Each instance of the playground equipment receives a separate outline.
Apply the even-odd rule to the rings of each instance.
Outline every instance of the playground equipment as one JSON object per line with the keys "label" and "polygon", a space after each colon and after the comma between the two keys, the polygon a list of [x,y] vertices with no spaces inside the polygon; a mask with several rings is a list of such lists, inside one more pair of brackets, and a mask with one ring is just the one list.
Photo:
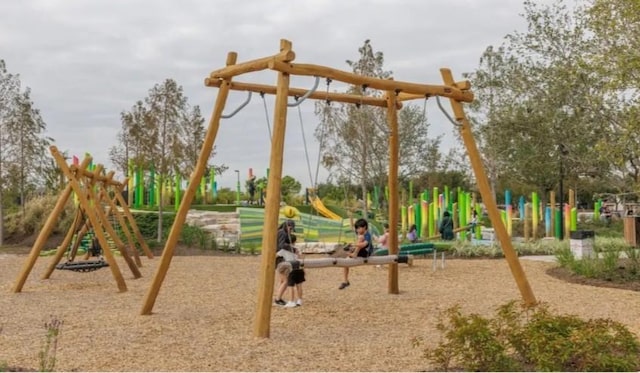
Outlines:
{"label": "playground equipment", "polygon": [[[401,109],[403,101],[435,96],[439,103],[439,96],[449,98],[454,117],[449,119],[459,131],[467,149],[480,191],[492,221],[500,223],[500,215],[494,200],[469,123],[464,113],[462,102],[471,102],[473,98],[469,81],[455,82],[449,69],[439,69],[445,85],[428,85],[363,76],[323,66],[308,64],[294,64],[295,55],[290,40],[280,40],[280,52],[274,55],[237,64],[237,55],[234,51],[227,54],[226,67],[212,72],[205,80],[206,86],[219,88],[215,106],[197,163],[170,232],[157,270],[143,303],[141,314],[150,314],[171,261],[173,253],[190,205],[195,195],[198,180],[202,177],[218,131],[230,89],[272,94],[276,95],[271,145],[270,172],[268,181],[263,238],[263,242],[276,244],[284,145],[287,118],[288,96],[300,96],[299,102],[309,99],[329,100],[364,105],[371,105],[386,108],[389,131],[389,198],[390,252],[395,255],[398,251],[397,223],[399,219],[398,182],[399,134],[397,110]],[[275,272],[275,246],[265,245],[262,252],[261,273],[258,288],[257,308],[254,323],[254,336],[269,337],[271,309]],[[381,91],[385,97],[347,94],[290,88],[290,75],[322,77]],[[529,305],[535,304],[535,298],[503,224],[497,223],[495,228],[507,261],[524,300]],[[277,86],[242,83],[231,81],[236,75],[270,69],[278,72]],[[388,293],[399,294],[397,264],[389,264]],[[245,104],[225,117],[234,116]]]}
{"label": "playground equipment", "polygon": [[[40,253],[47,239],[51,234],[58,219],[73,191],[78,201],[76,216],[75,220],[55,254],[42,279],[48,279],[56,268],[77,232],[77,237],[82,237],[88,230],[92,230],[105,258],[106,262],[99,260],[95,261],[73,262],[78,248],[72,249],[68,259],[74,264],[64,264],[59,268],[83,271],[94,270],[108,265],[116,282],[119,291],[123,292],[127,290],[126,284],[112,252],[109,248],[109,235],[126,262],[135,278],[142,277],[138,267],[141,263],[137,255],[136,245],[131,234],[126,227],[125,218],[129,223],[140,245],[149,258],[153,256],[142,237],[133,218],[121,194],[126,181],[122,183],[113,180],[114,171],[103,176],[103,165],[98,165],[92,170],[87,169],[91,162],[91,157],[87,155],[81,164],[67,165],[63,157],[55,146],[51,146],[50,150],[54,159],[68,180],[68,183],[58,199],[53,210],[47,219],[34,244],[27,260],[13,288],[13,292],[20,292]],[[109,220],[109,215],[114,215],[119,222],[128,242],[128,248],[119,238]],[[138,266],[130,256],[129,249],[136,255]],[[109,190],[114,194],[113,200],[110,196]],[[118,207],[122,208],[124,216],[120,213]]]}
{"label": "playground equipment", "polygon": [[333,220],[342,220],[343,218],[337,214],[327,208],[324,204],[321,199],[316,196],[314,196],[310,198],[311,206],[323,216]]}

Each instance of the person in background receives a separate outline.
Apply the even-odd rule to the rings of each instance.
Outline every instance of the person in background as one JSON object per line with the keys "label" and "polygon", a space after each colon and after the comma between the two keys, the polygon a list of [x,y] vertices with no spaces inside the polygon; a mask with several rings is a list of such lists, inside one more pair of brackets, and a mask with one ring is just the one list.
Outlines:
{"label": "person in background", "polygon": [[450,211],[444,211],[442,220],[440,224],[439,232],[442,240],[453,240],[455,236],[454,237],[453,229],[454,223],[453,225],[453,220],[449,212]]}
{"label": "person in background", "polygon": [[410,243],[414,243],[418,242],[417,230],[417,226],[414,224],[412,225],[411,225],[408,233],[407,234],[407,239]]}
{"label": "person in background", "polygon": [[383,228],[384,226],[384,233],[381,235],[377,237],[378,248],[376,250],[386,249],[387,250],[389,249],[388,244],[389,246],[389,225],[388,223],[384,223]]}

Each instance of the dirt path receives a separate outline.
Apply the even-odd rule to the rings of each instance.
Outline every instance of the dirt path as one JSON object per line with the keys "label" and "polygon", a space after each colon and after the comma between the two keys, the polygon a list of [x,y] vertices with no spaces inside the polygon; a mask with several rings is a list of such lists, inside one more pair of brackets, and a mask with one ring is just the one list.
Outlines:
{"label": "dirt path", "polygon": [[[257,339],[252,337],[259,263],[259,257],[230,257],[182,256],[174,258],[151,317],[137,315],[160,259],[143,259],[142,278],[134,280],[123,261],[118,261],[130,290],[119,294],[109,269],[86,273],[56,271],[51,280],[39,280],[49,259],[40,257],[21,294],[10,293],[14,281],[26,259],[26,255],[1,255],[0,260],[0,347],[0,363],[38,370],[37,356],[44,336],[43,323],[53,314],[65,320],[60,340],[56,369],[88,371],[418,371],[432,368],[411,345],[412,337],[421,336],[432,345],[439,339],[435,328],[438,312],[459,303],[464,311],[490,315],[496,307],[520,296],[505,260],[448,260],[444,270],[432,271],[430,260],[417,260],[415,267],[400,266],[400,295],[390,295],[386,293],[387,269],[367,266],[353,268],[350,288],[337,290],[341,277],[341,268],[308,269],[304,305],[294,309],[272,308],[271,339]],[[553,309],[587,318],[608,317],[628,325],[633,332],[640,335],[640,303],[637,292],[567,283],[545,273],[554,263],[532,261],[521,261],[538,300],[550,303]]]}

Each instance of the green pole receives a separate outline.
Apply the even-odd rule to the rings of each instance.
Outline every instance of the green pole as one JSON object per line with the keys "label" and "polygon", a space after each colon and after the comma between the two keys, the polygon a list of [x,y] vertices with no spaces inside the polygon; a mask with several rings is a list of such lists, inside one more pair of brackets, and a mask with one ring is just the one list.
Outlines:
{"label": "green pole", "polygon": [[180,205],[181,193],[181,178],[179,174],[175,174],[174,198],[174,211],[178,211]]}
{"label": "green pole", "polygon": [[155,193],[156,195],[155,176],[155,172],[153,167],[151,167],[150,172],[149,196],[149,205],[151,206],[155,206],[156,202]]}
{"label": "green pole", "polygon": [[141,203],[141,194],[140,190],[141,182],[141,177],[140,166],[137,166],[135,172],[135,183],[136,181],[135,190],[134,207],[136,208],[140,208],[142,204]]}

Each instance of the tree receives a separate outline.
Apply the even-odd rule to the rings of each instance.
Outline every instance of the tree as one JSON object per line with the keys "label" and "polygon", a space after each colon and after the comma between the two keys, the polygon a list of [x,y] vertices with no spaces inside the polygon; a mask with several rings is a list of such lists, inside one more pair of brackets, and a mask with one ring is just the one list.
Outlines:
{"label": "tree", "polygon": [[[561,178],[559,163],[562,162],[569,177],[593,173],[606,173],[606,164],[593,160],[598,158],[595,146],[602,137],[604,132],[599,119],[599,108],[603,103],[602,78],[589,70],[587,58],[589,51],[588,34],[579,7],[572,13],[559,2],[549,5],[539,5],[531,1],[525,1],[525,15],[529,30],[525,33],[516,32],[507,36],[505,45],[497,49],[488,48],[483,55],[479,69],[470,75],[478,102],[487,103],[484,107],[472,106],[472,115],[476,133],[480,136],[484,156],[488,163],[494,180],[503,176],[508,177],[515,182],[534,186],[540,192],[551,190]],[[560,154],[562,148],[569,150],[567,157]]]}
{"label": "tree", "polygon": [[[362,200],[366,200],[367,188],[375,184],[383,187],[387,182],[389,158],[388,149],[388,140],[389,132],[384,108],[345,104],[330,105],[319,102],[316,106],[316,115],[321,116],[321,122],[314,134],[321,144],[321,163],[340,178],[356,181],[360,183]],[[415,106],[409,105],[400,111],[398,118],[400,130],[399,142],[401,151],[399,163],[399,177],[407,177],[433,164],[433,159],[440,157],[438,149],[442,138],[428,139],[428,125],[423,111]],[[359,59],[354,61],[348,60],[347,63],[354,73],[365,76],[387,79],[392,76],[392,72],[384,70],[384,56],[382,52],[374,52],[369,39],[358,49]],[[352,94],[381,97],[383,93],[369,89],[365,86],[353,86],[347,91]]]}
{"label": "tree", "polygon": [[14,165],[13,169],[17,174],[17,189],[23,214],[25,210],[26,193],[29,189],[33,190],[37,186],[43,184],[41,179],[46,161],[47,147],[53,139],[42,136],[47,126],[30,98],[31,92],[28,87],[25,91],[15,96],[13,106],[6,123],[7,137],[8,142],[14,149],[6,159]]}
{"label": "tree", "polygon": [[[187,98],[183,94],[183,89],[172,79],[167,79],[161,84],[156,84],[150,91],[145,101],[148,109],[150,137],[155,145],[151,147],[149,164],[156,172],[159,185],[164,185],[164,180],[174,175],[183,163],[185,158],[183,138],[184,134],[184,126],[186,119]],[[158,242],[162,240],[163,234],[162,230],[163,200],[164,188],[159,188]]]}
{"label": "tree", "polygon": [[281,191],[282,197],[286,203],[291,204],[292,198],[299,194],[302,188],[301,183],[291,176],[287,175],[282,178],[281,187]]}
{"label": "tree", "polygon": [[20,85],[19,77],[15,75],[8,73],[4,60],[0,60],[0,246],[4,241],[4,200],[6,184],[4,181],[7,169],[5,166],[7,154],[11,152],[7,138],[8,134],[6,127],[10,112],[16,97],[19,93]]}
{"label": "tree", "polygon": [[606,123],[606,133],[595,145],[599,152],[601,161],[613,165],[615,175],[621,175],[618,185],[620,190],[635,189],[640,182],[640,143],[637,134],[640,129],[639,115],[640,99],[639,81],[640,77],[640,41],[637,36],[640,31],[640,2],[633,0],[594,0],[584,14],[586,24],[592,32],[591,44],[591,53],[586,55],[593,74],[605,77],[604,85],[608,89],[605,102],[599,104],[599,112],[602,123]]}

